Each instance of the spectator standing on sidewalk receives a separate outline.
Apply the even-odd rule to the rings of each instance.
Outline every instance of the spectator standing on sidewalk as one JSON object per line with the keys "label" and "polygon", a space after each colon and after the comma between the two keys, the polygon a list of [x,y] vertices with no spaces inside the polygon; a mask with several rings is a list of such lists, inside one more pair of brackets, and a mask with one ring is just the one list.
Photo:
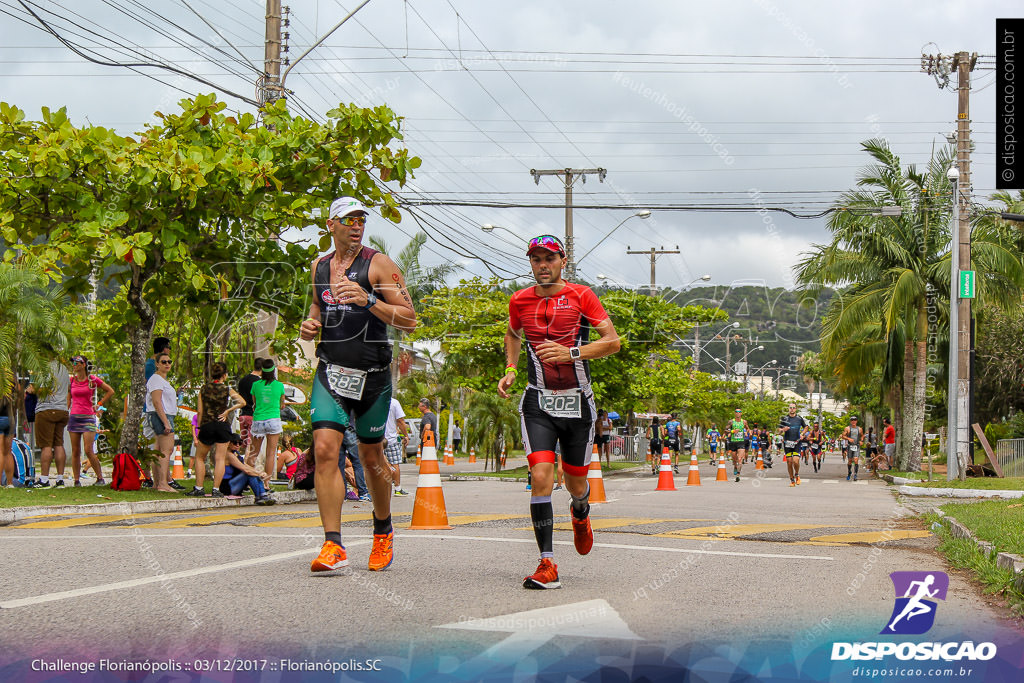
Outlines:
{"label": "spectator standing on sidewalk", "polygon": [[393,496],[407,496],[408,494],[401,486],[401,477],[400,466],[405,454],[405,447],[408,440],[408,427],[405,421],[405,414],[399,402],[392,396],[385,430],[385,455],[391,468],[393,484]]}
{"label": "spectator standing on sidewalk", "polygon": [[195,469],[196,476],[194,489],[184,495],[191,496],[205,496],[206,458],[210,450],[214,448],[214,479],[212,496],[217,497],[222,482],[226,476],[225,471],[228,449],[235,436],[231,431],[230,420],[232,413],[244,405],[243,398],[226,383],[227,371],[226,365],[220,361],[211,364],[210,379],[200,390],[197,407],[198,423]]}
{"label": "spectator standing on sidewalk", "polygon": [[257,357],[254,362],[252,371],[239,380],[237,387],[237,392],[245,402],[245,406],[240,410],[239,421],[240,437],[242,441],[242,449],[245,459],[250,456],[250,448],[252,443],[251,432],[254,405],[252,393],[252,387],[260,378],[262,370],[264,359]]}
{"label": "spectator standing on sidewalk", "polygon": [[423,444],[423,436],[428,425],[434,435],[435,444],[439,443],[438,421],[437,416],[432,410],[429,400],[423,397],[419,402],[418,407],[421,413],[420,432],[420,443]]}
{"label": "spectator standing on sidewalk", "polygon": [[886,417],[883,420],[884,425],[883,434],[883,443],[886,466],[887,470],[892,468],[894,459],[896,434],[895,429],[891,422],[890,418]]}
{"label": "spectator standing on sidewalk", "polygon": [[261,378],[252,384],[253,410],[252,435],[253,442],[248,464],[254,464],[265,439],[266,443],[264,471],[272,477],[275,472],[278,444],[283,430],[281,418],[281,412],[285,404],[285,388],[282,382],[276,380],[274,360],[268,358],[263,361]]}
{"label": "spectator standing on sidewalk", "polygon": [[[153,472],[154,490],[174,493],[175,489],[168,484],[169,474],[169,459],[174,449],[174,429],[173,420],[177,412],[177,395],[173,386],[169,383],[167,376],[172,365],[172,359],[168,353],[163,353],[158,356],[156,373],[147,381],[145,406],[147,419],[156,436],[157,462]],[[199,464],[198,459],[196,465],[198,470]]]}
{"label": "spectator standing on sidewalk", "polygon": [[52,460],[56,459],[57,479],[55,486],[64,486],[64,474],[66,462],[66,452],[64,446],[64,432],[68,424],[69,416],[67,399],[70,381],[70,376],[66,367],[56,359],[50,362],[52,388],[47,395],[39,396],[36,408],[36,444],[41,450],[41,474],[37,483],[42,486],[49,486],[49,471]]}
{"label": "spectator standing on sidewalk", "polygon": [[[114,390],[99,377],[88,372],[88,359],[84,356],[78,355],[72,358],[73,373],[70,378],[67,402],[69,413],[68,431],[70,435],[72,448],[72,468],[76,487],[80,486],[82,442],[84,441],[85,455],[97,476],[96,485],[106,485],[99,462],[94,452],[95,435],[98,429],[98,411],[114,394]],[[96,390],[102,390],[103,397],[96,401]]]}

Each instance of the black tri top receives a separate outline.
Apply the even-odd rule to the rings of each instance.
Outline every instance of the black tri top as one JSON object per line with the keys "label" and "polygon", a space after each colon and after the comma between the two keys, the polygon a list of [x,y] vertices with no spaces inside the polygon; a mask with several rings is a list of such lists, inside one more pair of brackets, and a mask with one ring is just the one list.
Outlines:
{"label": "black tri top", "polygon": [[[327,362],[358,370],[376,370],[385,368],[391,363],[392,351],[386,324],[378,318],[368,309],[357,305],[336,303],[330,289],[331,260],[336,252],[332,252],[320,258],[316,265],[314,277],[314,295],[321,311],[321,337],[316,349],[316,356]],[[372,259],[379,252],[364,245],[345,275],[350,280],[356,282],[368,293],[373,293],[369,278],[369,270]]]}

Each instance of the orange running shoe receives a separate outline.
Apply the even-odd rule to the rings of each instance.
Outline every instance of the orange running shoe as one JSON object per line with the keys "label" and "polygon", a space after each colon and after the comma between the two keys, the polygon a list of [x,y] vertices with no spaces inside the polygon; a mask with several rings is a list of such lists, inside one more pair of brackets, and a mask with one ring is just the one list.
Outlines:
{"label": "orange running shoe", "polygon": [[578,520],[573,513],[570,504],[570,518],[572,522],[573,537],[575,548],[580,555],[586,555],[591,551],[593,544],[594,538],[589,516],[582,520]]}
{"label": "orange running shoe", "polygon": [[796,479],[796,484],[799,485],[801,484],[801,480],[799,476],[797,476]]}
{"label": "orange running shoe", "polygon": [[311,564],[311,571],[316,572],[333,571],[347,566],[348,562],[345,549],[336,543],[329,541],[325,541],[318,556]]}
{"label": "orange running shoe", "polygon": [[523,584],[524,588],[531,589],[553,589],[560,588],[560,584],[557,573],[557,566],[548,558],[542,558],[536,572],[532,575],[525,578]]}
{"label": "orange running shoe", "polygon": [[791,480],[790,486],[795,488],[796,484],[795,480]]}
{"label": "orange running shoe", "polygon": [[375,534],[373,538],[373,543],[369,559],[368,568],[372,571],[381,571],[388,568],[391,564],[393,560],[393,531],[386,534]]}

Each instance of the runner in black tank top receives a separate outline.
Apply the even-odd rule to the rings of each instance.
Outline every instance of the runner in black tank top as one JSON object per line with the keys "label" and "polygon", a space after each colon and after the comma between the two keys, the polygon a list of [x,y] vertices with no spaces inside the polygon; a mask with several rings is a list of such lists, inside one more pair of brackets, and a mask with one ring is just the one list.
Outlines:
{"label": "runner in black tank top", "polygon": [[400,270],[387,255],[362,246],[367,211],[357,199],[339,198],[332,203],[327,222],[336,251],[311,263],[314,299],[307,318],[300,327],[300,337],[308,341],[321,334],[316,353],[319,361],[314,378],[310,401],[319,510],[325,533],[323,548],[310,567],[312,571],[331,571],[349,564],[340,537],[341,508],[345,488],[338,462],[345,430],[354,427],[359,442],[358,449],[373,502],[373,543],[369,560],[369,570],[387,569],[393,558],[393,533],[390,510],[391,482],[390,469],[385,460],[382,441],[391,397],[390,371],[391,348],[386,331],[389,324],[410,333],[416,327],[415,313]]}

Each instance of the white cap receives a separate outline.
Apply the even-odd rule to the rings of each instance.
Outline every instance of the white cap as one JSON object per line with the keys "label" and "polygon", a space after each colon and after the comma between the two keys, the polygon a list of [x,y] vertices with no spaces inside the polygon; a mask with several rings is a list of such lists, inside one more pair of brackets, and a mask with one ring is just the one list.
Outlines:
{"label": "white cap", "polygon": [[328,218],[341,218],[353,213],[360,212],[367,214],[369,213],[368,209],[358,200],[350,197],[342,197],[334,200],[331,205]]}

